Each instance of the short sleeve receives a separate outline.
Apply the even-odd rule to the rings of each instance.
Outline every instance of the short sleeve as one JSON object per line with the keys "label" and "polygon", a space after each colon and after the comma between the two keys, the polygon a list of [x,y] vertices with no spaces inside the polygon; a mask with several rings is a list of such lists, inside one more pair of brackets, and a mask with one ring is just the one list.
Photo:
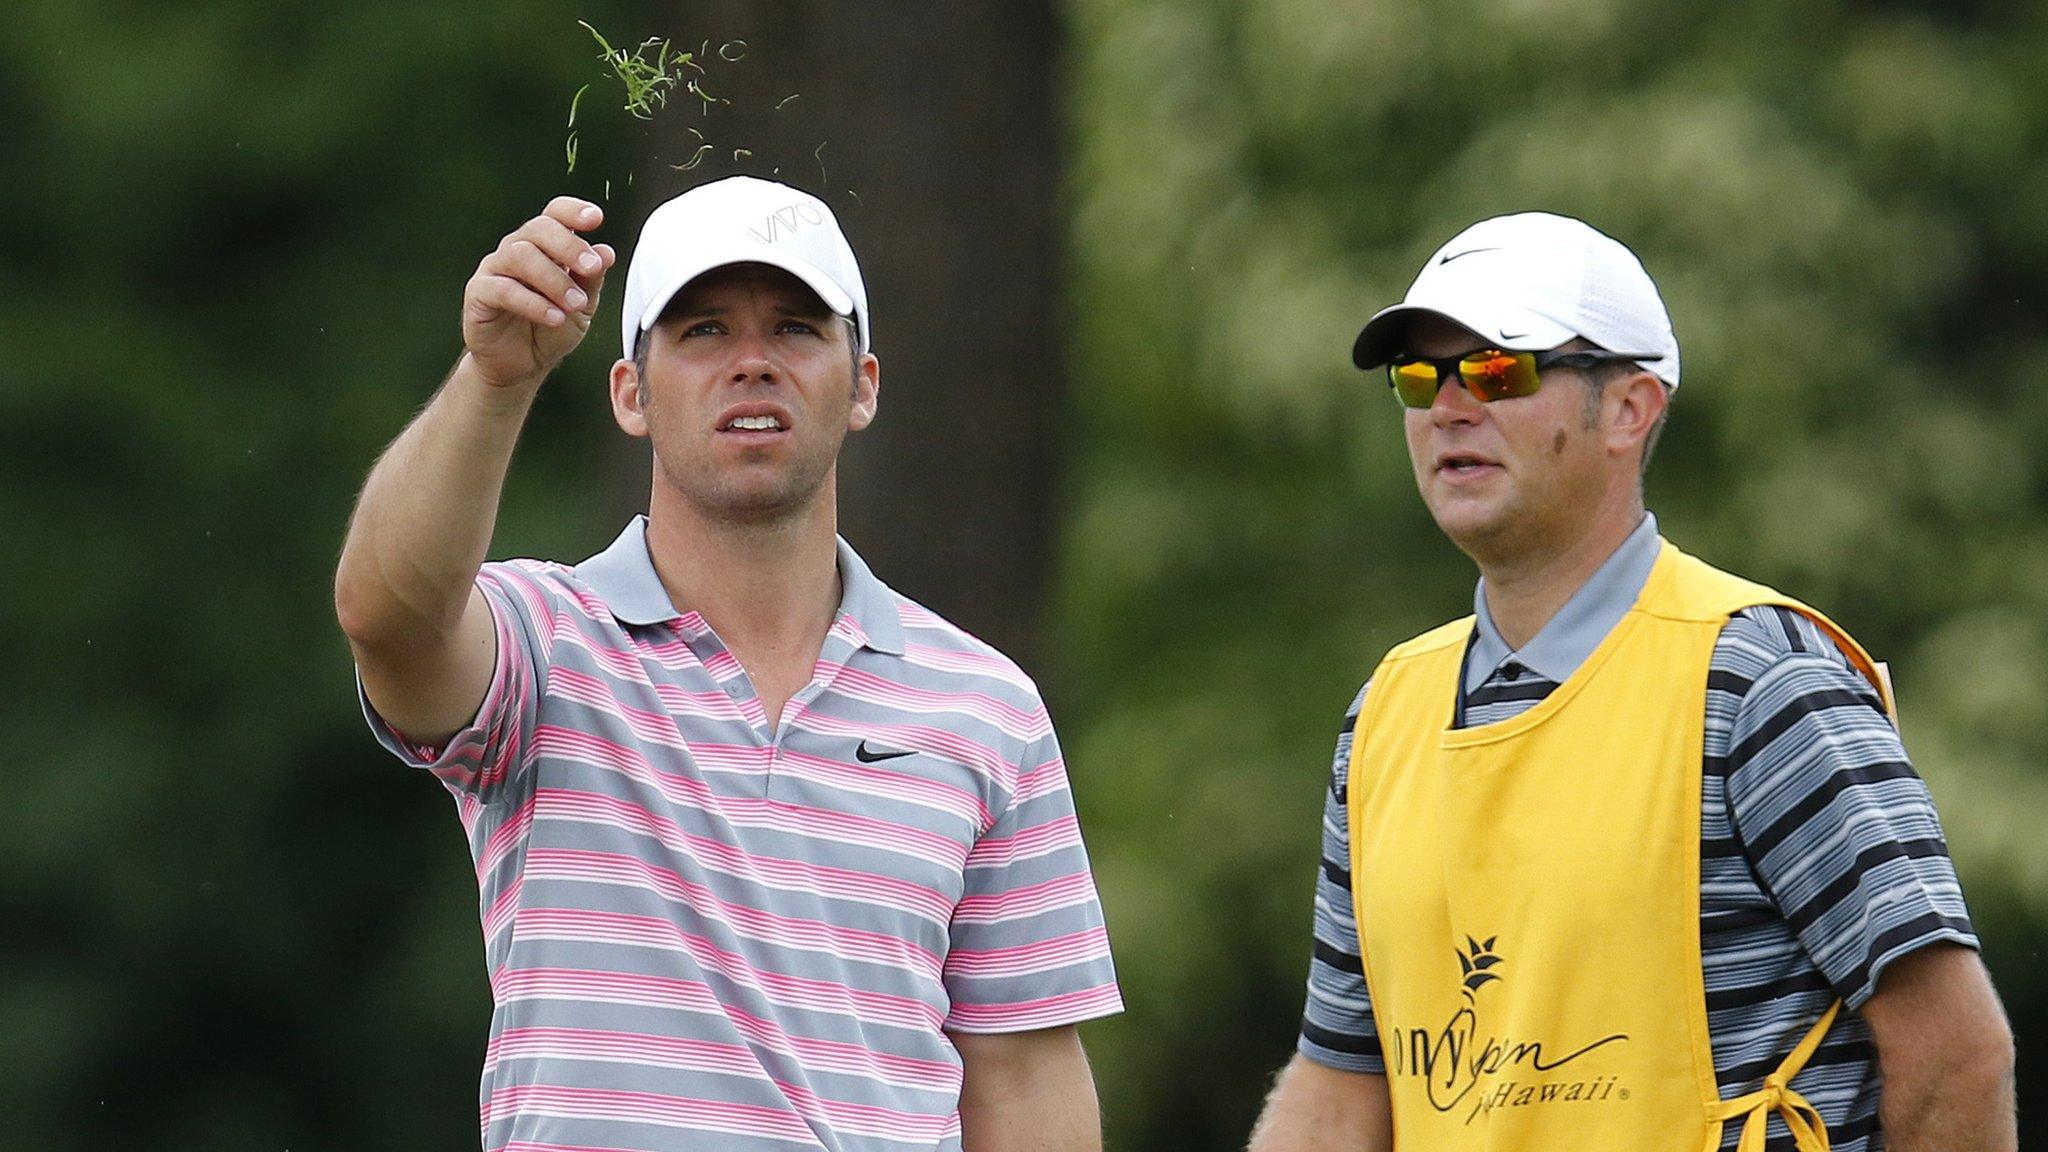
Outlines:
{"label": "short sleeve", "polygon": [[1314,896],[1314,938],[1303,1021],[1297,1046],[1300,1053],[1319,1064],[1339,1070],[1383,1074],[1385,1066],[1363,970],[1353,900],[1347,812],[1347,783],[1354,729],[1370,684],[1359,691],[1344,719],[1335,746],[1329,788],[1324,796],[1320,864]]}
{"label": "short sleeve", "polygon": [[358,695],[367,723],[380,744],[407,765],[427,770],[456,796],[490,804],[518,783],[530,758],[531,739],[548,668],[548,625],[552,618],[548,576],[557,567],[528,561],[486,563],[475,581],[490,609],[496,634],[496,655],[491,683],[472,721],[438,747],[415,742],[387,724],[371,705],[358,677]]}
{"label": "short sleeve", "polygon": [[944,1026],[949,1032],[1006,1033],[1066,1025],[1122,1011],[1103,914],[1080,831],[1066,770],[1055,738],[1050,733],[1029,745],[1007,806],[971,849],[964,866],[963,893],[950,922],[950,944],[941,975],[951,1004]]}
{"label": "short sleeve", "polygon": [[1723,644],[1752,644],[1770,657],[1741,695],[1730,737],[1727,779],[1729,810],[1747,858],[1815,965],[1852,1009],[1868,1001],[1885,966],[1900,956],[1942,940],[1978,946],[1931,796],[1909,760],[1897,731],[1871,686],[1809,618],[1788,609],[1765,608],[1738,615],[1723,632]]}

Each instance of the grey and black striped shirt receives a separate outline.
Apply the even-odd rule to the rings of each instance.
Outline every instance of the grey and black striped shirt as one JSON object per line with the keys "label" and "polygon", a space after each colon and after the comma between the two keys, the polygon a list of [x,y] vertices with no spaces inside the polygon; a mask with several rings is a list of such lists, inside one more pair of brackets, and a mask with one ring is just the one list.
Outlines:
{"label": "grey and black striped shirt", "polygon": [[[1793,1085],[1818,1107],[1838,1152],[1876,1152],[1885,1146],[1877,1120],[1878,1078],[1868,1028],[1857,1013],[1889,961],[1938,940],[1978,946],[1930,797],[1868,683],[1809,619],[1789,610],[1767,607],[1740,612],[1725,626],[1713,653],[1706,696],[1702,818],[1701,936],[1711,1047],[1723,1098],[1754,1091],[1837,995],[1850,1007]],[[1655,519],[1649,518],[1532,642],[1511,653],[1487,616],[1482,588],[1464,701],[1466,725],[1492,724],[1525,712],[1568,677],[1634,602],[1656,557]],[[1345,801],[1352,730],[1370,684],[1354,699],[1337,742],[1322,831],[1322,867],[1315,898],[1315,943],[1299,1051],[1326,1066],[1355,1071],[1384,1072],[1354,925]],[[1781,1121],[1772,1119],[1769,1148],[1793,1148]],[[1734,1149],[1740,1126],[1729,1125],[1722,1146]]]}

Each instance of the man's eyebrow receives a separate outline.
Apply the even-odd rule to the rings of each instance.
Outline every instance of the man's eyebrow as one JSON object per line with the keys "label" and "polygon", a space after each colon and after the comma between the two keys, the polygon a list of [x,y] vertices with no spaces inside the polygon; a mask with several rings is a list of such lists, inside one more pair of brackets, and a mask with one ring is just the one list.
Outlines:
{"label": "man's eyebrow", "polygon": [[813,294],[806,294],[793,302],[786,301],[778,305],[778,311],[783,315],[806,319],[824,319],[837,315],[822,299]]}
{"label": "man's eyebrow", "polygon": [[[812,293],[792,293],[789,297],[777,301],[773,308],[778,315],[794,318],[822,320],[838,316],[820,297]],[[694,302],[679,298],[661,315],[662,320],[702,319],[722,317],[732,311],[732,305],[710,301]]]}
{"label": "man's eyebrow", "polygon": [[728,308],[708,300],[694,299],[678,294],[663,310],[658,319],[664,321],[673,321],[688,318],[702,318],[722,315],[727,312]]}

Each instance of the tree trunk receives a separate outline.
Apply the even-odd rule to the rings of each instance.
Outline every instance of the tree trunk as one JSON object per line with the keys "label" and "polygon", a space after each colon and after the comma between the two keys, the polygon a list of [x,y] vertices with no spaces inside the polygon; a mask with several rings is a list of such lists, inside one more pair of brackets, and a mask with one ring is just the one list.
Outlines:
{"label": "tree trunk", "polygon": [[[1030,660],[1050,569],[1051,427],[1063,401],[1058,316],[1057,141],[1051,91],[1058,23],[1050,3],[957,4],[930,0],[883,4],[710,1],[650,7],[650,29],[694,50],[710,39],[703,89],[723,101],[701,115],[697,97],[680,91],[654,123],[630,207],[637,221],[660,200],[696,183],[732,173],[772,176],[819,194],[836,212],[860,259],[871,303],[874,347],[883,367],[880,419],[848,442],[839,473],[841,528],[884,580],[1021,660]],[[675,172],[701,145],[693,127],[714,146],[694,170]]]}

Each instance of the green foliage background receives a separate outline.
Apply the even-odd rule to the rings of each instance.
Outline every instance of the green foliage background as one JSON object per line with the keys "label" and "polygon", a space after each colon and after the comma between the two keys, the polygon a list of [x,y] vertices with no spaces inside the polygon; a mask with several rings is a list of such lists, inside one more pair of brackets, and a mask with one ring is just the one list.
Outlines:
{"label": "green foliage background", "polygon": [[[1675,312],[1687,373],[1649,488],[1667,533],[1692,550],[1824,606],[1894,665],[1909,746],[1933,788],[2025,1056],[2048,1026],[2047,931],[2048,390],[2041,366],[2048,299],[2048,14],[2037,6],[1568,0],[1330,5],[1300,0],[1069,0],[1068,412],[1060,563],[1046,674],[1074,768],[1131,1011],[1088,1030],[1115,1149],[1226,1149],[1241,1142],[1298,1016],[1321,790],[1340,711],[1386,644],[1466,608],[1472,574],[1414,500],[1391,400],[1347,365],[1351,334],[1444,237],[1483,214],[1535,206],[1586,216],[1639,250]],[[14,11],[0,39],[0,156],[12,219],[0,235],[0,544],[17,593],[0,620],[10,670],[0,720],[10,755],[0,839],[0,1105],[16,1148],[471,1147],[486,1003],[464,850],[438,785],[391,769],[362,733],[327,591],[341,526],[360,475],[455,352],[458,290],[481,251],[556,190],[565,97],[583,78],[576,18],[633,27],[625,4],[280,5],[228,0],[180,11],[84,0]],[[603,545],[618,521],[613,433],[596,387],[548,390],[506,496],[499,551],[573,556]],[[590,127],[573,191],[592,196],[626,142]],[[609,354],[597,339],[561,379],[596,381]]]}
{"label": "green foliage background", "polygon": [[[445,793],[366,746],[330,592],[340,533],[363,473],[456,356],[461,285],[503,231],[561,189],[563,116],[590,58],[574,17],[628,24],[622,4],[563,7],[531,0],[422,6],[379,0],[343,5],[217,0],[200,9],[92,2],[14,6],[0,36],[0,149],[11,219],[0,237],[0,544],[17,591],[0,620],[9,673],[0,716],[9,755],[0,835],[0,1147],[27,1149],[475,1148],[475,1089],[490,1001],[479,961],[474,884]],[[602,460],[614,440],[600,385],[547,390],[508,492],[499,545],[513,553],[590,553],[616,532],[618,513]],[[561,379],[601,381],[612,342],[590,339]],[[600,196],[596,167],[567,190]],[[586,132],[586,157],[620,145]]]}

